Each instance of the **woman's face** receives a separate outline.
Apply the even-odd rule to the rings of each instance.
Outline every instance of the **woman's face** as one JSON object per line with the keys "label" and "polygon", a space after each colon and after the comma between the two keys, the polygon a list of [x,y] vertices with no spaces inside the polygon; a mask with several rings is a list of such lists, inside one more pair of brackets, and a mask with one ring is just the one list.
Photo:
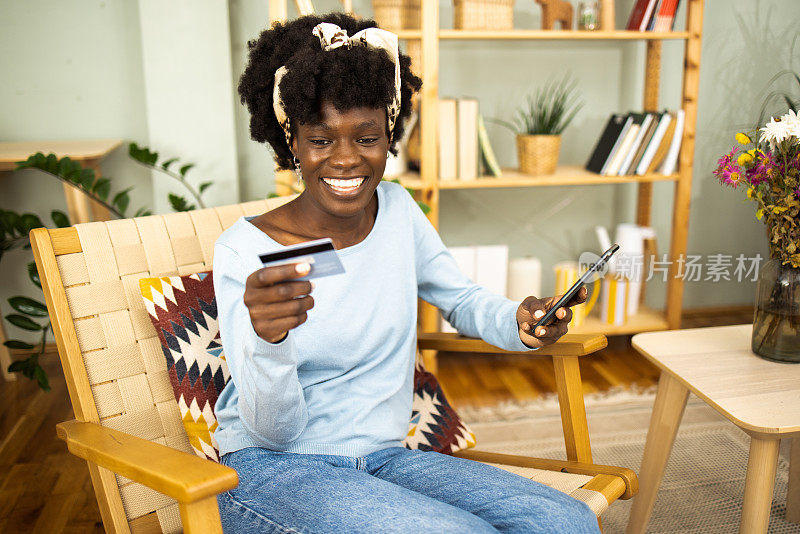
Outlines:
{"label": "woman's face", "polygon": [[386,134],[386,110],[363,107],[340,112],[331,104],[324,102],[321,111],[321,122],[317,124],[299,124],[293,145],[293,152],[299,161],[307,192],[319,207],[329,214],[344,217],[352,216],[366,209],[384,173],[388,149],[388,138]]}

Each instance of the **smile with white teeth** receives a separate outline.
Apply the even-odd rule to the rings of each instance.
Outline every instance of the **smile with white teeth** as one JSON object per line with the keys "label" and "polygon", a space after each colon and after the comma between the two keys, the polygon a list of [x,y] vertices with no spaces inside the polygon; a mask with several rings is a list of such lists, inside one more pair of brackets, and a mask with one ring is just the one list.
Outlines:
{"label": "smile with white teeth", "polygon": [[350,192],[356,190],[365,181],[365,176],[352,179],[344,179],[322,178],[323,181],[333,189],[338,192]]}

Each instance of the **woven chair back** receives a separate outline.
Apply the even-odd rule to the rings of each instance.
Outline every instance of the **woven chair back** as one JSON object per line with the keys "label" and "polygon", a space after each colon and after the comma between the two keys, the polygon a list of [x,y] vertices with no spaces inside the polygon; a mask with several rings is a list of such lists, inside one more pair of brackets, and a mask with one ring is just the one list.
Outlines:
{"label": "woven chair back", "polygon": [[[96,414],[83,412],[83,419],[99,421],[102,425],[193,454],[181,418],[168,376],[164,354],[141,297],[138,280],[143,277],[184,275],[212,269],[214,243],[221,233],[242,216],[257,215],[283,204],[294,197],[280,197],[229,206],[162,215],[76,225],[82,251],[57,256],[56,261],[66,295],[84,369],[65,368],[65,372],[85,373],[86,377],[73,381],[85,383],[87,377]],[[163,532],[181,531],[179,509],[175,501],[142,485],[117,475],[117,486],[125,514],[129,522],[155,512]],[[89,393],[77,391],[78,396]],[[67,329],[71,325],[57,325]]]}

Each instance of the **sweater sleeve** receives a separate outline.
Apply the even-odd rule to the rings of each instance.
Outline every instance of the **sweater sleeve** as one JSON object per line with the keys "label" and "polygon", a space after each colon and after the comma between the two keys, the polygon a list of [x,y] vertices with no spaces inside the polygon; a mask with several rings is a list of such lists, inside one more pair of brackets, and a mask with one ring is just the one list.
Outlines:
{"label": "sweater sleeve", "polygon": [[443,243],[437,232],[417,206],[412,201],[409,208],[412,220],[416,251],[416,267],[419,296],[439,309],[446,320],[460,333],[467,336],[480,338],[491,344],[504,350],[523,351],[532,351],[537,349],[529,347],[522,342],[519,336],[516,313],[520,303],[495,294],[471,281],[458,267],[454,259]]}
{"label": "sweater sleeve", "polygon": [[273,344],[262,339],[254,331],[248,310],[243,301],[246,277],[251,273],[244,272],[244,264],[238,254],[227,246],[219,243],[215,245],[213,276],[218,309],[221,341],[232,380],[238,392],[238,408],[240,419],[248,433],[261,445],[272,450],[281,450],[300,436],[308,422],[308,413],[302,387],[298,379],[297,364],[292,331],[281,342]]}

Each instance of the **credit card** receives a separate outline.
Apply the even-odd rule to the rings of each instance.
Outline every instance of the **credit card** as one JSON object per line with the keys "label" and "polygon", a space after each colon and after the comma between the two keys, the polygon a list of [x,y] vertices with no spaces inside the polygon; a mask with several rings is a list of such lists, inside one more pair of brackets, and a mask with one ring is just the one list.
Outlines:
{"label": "credit card", "polygon": [[286,247],[278,251],[258,255],[264,267],[268,267],[305,262],[310,264],[311,268],[308,274],[294,280],[307,280],[344,273],[345,269],[336,251],[330,238],[326,238],[312,241]]}

